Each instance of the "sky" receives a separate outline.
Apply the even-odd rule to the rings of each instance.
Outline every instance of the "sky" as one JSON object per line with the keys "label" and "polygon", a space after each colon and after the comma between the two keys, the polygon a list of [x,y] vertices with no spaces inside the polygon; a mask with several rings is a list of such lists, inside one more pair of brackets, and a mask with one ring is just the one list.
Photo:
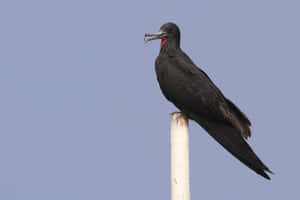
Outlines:
{"label": "sky", "polygon": [[195,122],[190,122],[190,153],[191,199],[292,199],[298,199],[300,195],[299,184],[300,175],[299,144],[299,95],[300,51],[299,1],[255,0],[251,1],[221,0],[192,1],[156,0],[149,1],[129,0],[125,1],[65,0],[40,1],[1,0],[0,5],[0,89],[1,93],[0,104],[0,199],[10,200],[123,199],[170,199],[170,113],[178,110],[162,96],[155,76],[154,61],[159,52],[159,40],[144,44],[143,37],[146,32],[157,32],[163,23],[175,22],[181,28],[181,46],[194,62],[206,72],[225,95],[241,108],[252,121],[252,136],[249,143],[262,160],[274,173],[271,181],[265,180],[246,167],[221,147]]}

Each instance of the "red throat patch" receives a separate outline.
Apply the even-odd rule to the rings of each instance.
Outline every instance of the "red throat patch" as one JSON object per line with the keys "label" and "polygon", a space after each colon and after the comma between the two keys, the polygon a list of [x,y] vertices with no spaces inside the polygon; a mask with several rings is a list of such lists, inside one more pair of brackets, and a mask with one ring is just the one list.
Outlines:
{"label": "red throat patch", "polygon": [[165,36],[163,39],[162,37],[161,43],[161,47],[166,43],[167,39]]}

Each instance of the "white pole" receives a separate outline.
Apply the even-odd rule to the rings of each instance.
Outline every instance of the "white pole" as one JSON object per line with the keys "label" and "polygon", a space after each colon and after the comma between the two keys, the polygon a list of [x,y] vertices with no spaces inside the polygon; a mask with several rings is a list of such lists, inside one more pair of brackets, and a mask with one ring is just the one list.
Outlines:
{"label": "white pole", "polygon": [[190,188],[189,167],[189,142],[188,123],[188,119],[185,114],[180,113],[176,112],[171,114],[171,200],[190,200]]}

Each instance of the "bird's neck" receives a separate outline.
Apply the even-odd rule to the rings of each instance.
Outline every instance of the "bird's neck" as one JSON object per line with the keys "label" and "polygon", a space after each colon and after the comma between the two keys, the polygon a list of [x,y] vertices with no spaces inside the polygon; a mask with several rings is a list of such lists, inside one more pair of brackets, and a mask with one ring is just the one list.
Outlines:
{"label": "bird's neck", "polygon": [[179,49],[180,49],[179,43],[177,41],[173,40],[166,39],[162,39],[161,44],[160,53],[166,53],[171,54],[169,53],[174,52],[178,50]]}

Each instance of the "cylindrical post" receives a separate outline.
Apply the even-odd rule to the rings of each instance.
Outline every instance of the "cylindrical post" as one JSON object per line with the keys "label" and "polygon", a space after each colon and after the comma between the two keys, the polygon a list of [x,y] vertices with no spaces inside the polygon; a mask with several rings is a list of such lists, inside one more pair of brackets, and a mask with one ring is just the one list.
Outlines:
{"label": "cylindrical post", "polygon": [[187,116],[181,113],[176,112],[171,114],[171,200],[190,200],[190,188],[189,167],[189,141],[188,124],[188,120]]}

